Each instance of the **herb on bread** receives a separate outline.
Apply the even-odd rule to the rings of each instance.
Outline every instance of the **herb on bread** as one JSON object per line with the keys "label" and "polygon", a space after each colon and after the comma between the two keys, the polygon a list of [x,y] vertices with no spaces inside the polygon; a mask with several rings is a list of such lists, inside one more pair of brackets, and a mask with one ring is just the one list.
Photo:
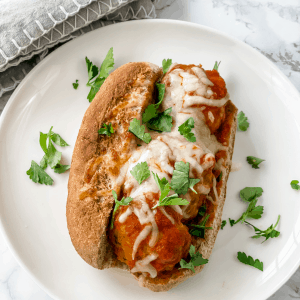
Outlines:
{"label": "herb on bread", "polygon": [[88,72],[88,81],[86,85],[91,88],[87,98],[91,103],[92,101],[107,77],[108,77],[110,71],[113,69],[114,65],[113,48],[110,48],[105,58],[102,63],[100,69],[90,61],[87,57],[85,58]]}
{"label": "herb on bread", "polygon": [[222,220],[221,226],[221,230],[224,230],[222,229],[226,226],[227,222],[226,220]]}
{"label": "herb on bread", "polygon": [[222,170],[220,174],[216,179],[216,181],[219,182],[222,180],[223,173]]}
{"label": "herb on bread", "polygon": [[43,168],[39,166],[36,162],[32,160],[30,169],[26,172],[29,177],[33,182],[48,185],[52,185],[53,183],[53,179],[45,172]]}
{"label": "herb on bread", "polygon": [[181,194],[185,195],[188,191],[189,188],[191,188],[193,192],[197,194],[193,187],[196,184],[201,180],[197,179],[189,178],[189,171],[190,167],[188,162],[186,163],[185,163],[181,161],[179,162],[175,162],[175,169],[172,176],[171,183],[171,187],[177,194]]}
{"label": "herb on bread", "polygon": [[290,184],[292,188],[296,190],[300,190],[300,188],[299,181],[297,180],[292,180]]}
{"label": "herb on bread", "polygon": [[244,222],[246,223],[254,228],[255,232],[255,235],[251,237],[254,239],[257,239],[261,237],[265,237],[265,239],[262,243],[266,241],[270,238],[275,238],[279,236],[280,234],[281,233],[274,228],[276,228],[278,224],[280,219],[280,215],[279,214],[277,221],[274,226],[273,224],[265,230],[261,230],[253,225],[246,221]]}
{"label": "herb on bread", "polygon": [[148,144],[152,139],[149,133],[145,133],[145,127],[144,125],[140,125],[140,121],[138,119],[134,118],[130,123],[130,125],[128,129],[128,131],[132,133],[136,136],[143,141]]}
{"label": "herb on bread", "polygon": [[199,208],[198,215],[203,217],[205,215],[207,208],[205,204],[203,205]]}
{"label": "herb on bread", "polygon": [[259,169],[259,164],[263,162],[264,161],[266,160],[262,159],[252,156],[247,156],[247,162],[253,167],[251,168],[258,169]]}
{"label": "herb on bread", "polygon": [[163,74],[167,73],[167,72],[172,64],[172,59],[163,59],[162,64],[162,66]]}
{"label": "herb on bread", "polygon": [[187,141],[192,142],[196,142],[196,139],[194,133],[191,132],[192,128],[194,128],[194,119],[191,117],[181,125],[178,128],[178,130],[182,136],[183,135],[186,139]]}
{"label": "herb on bread", "polygon": [[217,70],[218,71],[219,66],[221,62],[222,61],[218,62],[216,61],[214,65],[213,70]]}
{"label": "herb on bread", "polygon": [[245,115],[242,111],[238,113],[237,118],[238,126],[237,126],[240,131],[246,131],[248,129],[249,125],[248,119]]}
{"label": "herb on bread", "polygon": [[169,114],[172,112],[172,108],[171,107],[160,113],[155,117],[151,119],[147,122],[147,125],[148,129],[155,131],[162,132],[171,132],[172,126],[172,116]]}
{"label": "herb on bread", "polygon": [[115,204],[112,216],[111,223],[111,230],[113,227],[115,214],[119,207],[123,205],[124,206],[128,205],[133,199],[134,198],[128,197],[123,197],[119,202],[117,198],[117,193],[113,190],[112,189],[112,194],[114,198],[115,202]]}
{"label": "herb on bread", "polygon": [[205,238],[205,230],[210,230],[214,228],[210,227],[205,226],[205,225],[209,218],[210,214],[209,214],[204,218],[205,219],[201,221],[199,225],[197,224],[189,224],[187,225],[193,227],[189,232],[191,235],[196,236],[200,238]]}
{"label": "herb on bread", "polygon": [[150,172],[147,162],[141,162],[134,166],[130,172],[131,174],[138,182],[140,184],[145,180],[151,175]]}
{"label": "herb on bread", "polygon": [[161,192],[161,194],[158,203],[151,209],[154,209],[159,206],[176,205],[186,205],[190,203],[186,200],[178,197],[178,194],[174,194],[169,196],[168,195],[171,189],[170,185],[166,178],[165,177],[161,179],[158,176],[158,175],[152,172],[155,181],[159,188]]}
{"label": "herb on bread", "polygon": [[76,83],[72,83],[74,89],[77,90],[77,89],[79,85],[77,78],[75,82]]}
{"label": "herb on bread", "polygon": [[191,258],[189,263],[183,259],[180,260],[180,265],[182,269],[184,268],[191,269],[195,274],[195,270],[194,267],[197,266],[203,265],[208,263],[208,259],[204,259],[200,253],[195,251],[195,246],[191,245],[190,248],[189,253]]}
{"label": "herb on bread", "polygon": [[113,127],[112,127],[111,123],[107,124],[104,123],[100,129],[98,131],[99,134],[104,134],[110,137],[112,133],[114,133]]}
{"label": "herb on bread", "polygon": [[254,267],[262,271],[263,271],[263,262],[262,262],[257,259],[254,260],[251,256],[247,256],[244,252],[238,252],[238,253],[237,257],[239,261],[247,265],[253,266]]}

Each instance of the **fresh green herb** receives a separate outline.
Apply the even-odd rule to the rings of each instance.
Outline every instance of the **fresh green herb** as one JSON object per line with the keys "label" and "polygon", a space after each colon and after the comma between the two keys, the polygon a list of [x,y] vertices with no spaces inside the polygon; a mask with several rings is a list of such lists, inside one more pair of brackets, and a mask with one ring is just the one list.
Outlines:
{"label": "fresh green herb", "polygon": [[111,223],[111,229],[113,228],[114,220],[114,219],[116,212],[121,205],[127,205],[134,199],[130,197],[123,197],[119,202],[117,198],[117,193],[113,190],[112,189],[112,194],[114,198],[115,202],[115,204],[112,216]]}
{"label": "fresh green herb", "polygon": [[246,257],[248,256],[243,252],[238,252],[238,253],[237,257],[239,261],[243,263],[254,267],[262,271],[263,271],[263,262],[262,262],[257,259],[255,260],[250,256]]}
{"label": "fresh green herb", "polygon": [[252,164],[252,168],[257,169],[259,169],[259,164],[264,161],[266,160],[262,159],[252,156],[247,156],[247,161],[251,166]]}
{"label": "fresh green herb", "polygon": [[75,83],[72,83],[74,89],[77,90],[77,89],[79,85],[78,81],[77,79]]}
{"label": "fresh green herb", "polygon": [[221,62],[222,61],[218,62],[216,61],[214,65],[214,68],[213,69],[218,71],[219,66]]}
{"label": "fresh green herb", "polygon": [[59,174],[63,173],[69,169],[70,169],[70,165],[65,165],[57,164],[54,168],[54,172]]}
{"label": "fresh green herb", "polygon": [[255,199],[261,196],[263,192],[263,189],[260,187],[246,187],[240,191],[240,195],[241,199],[247,202],[250,202]]}
{"label": "fresh green herb", "polygon": [[279,236],[280,234],[280,232],[274,229],[276,228],[278,224],[280,219],[280,215],[279,214],[277,221],[275,225],[272,224],[272,225],[265,230],[261,230],[253,225],[246,221],[244,222],[246,223],[254,228],[255,231],[255,235],[251,237],[254,239],[257,239],[261,237],[265,237],[265,239],[262,243],[269,239],[270,238],[275,238]]}
{"label": "fresh green herb", "polygon": [[140,125],[140,121],[138,119],[134,118],[130,123],[130,125],[128,131],[132,133],[138,137],[138,138],[142,140],[146,143],[148,144],[151,140],[151,137],[149,133],[145,133],[145,127],[144,125]]}
{"label": "fresh green herb", "polygon": [[204,239],[205,237],[205,230],[209,230],[213,228],[205,226],[206,223],[210,215],[209,214],[204,218],[205,219],[201,221],[199,225],[195,224],[187,224],[192,227],[193,227],[189,232],[191,235],[199,237]]}
{"label": "fresh green herb", "polygon": [[103,125],[98,131],[99,134],[104,134],[110,137],[112,133],[114,133],[113,127],[112,127],[111,123],[107,125],[107,124],[104,123]]}
{"label": "fresh green herb", "polygon": [[253,199],[249,204],[247,209],[242,215],[235,223],[235,224],[240,223],[238,222],[244,223],[246,219],[258,219],[262,216],[264,208],[263,206],[256,206],[258,199]]}
{"label": "fresh green herb", "polygon": [[147,162],[142,162],[134,166],[130,172],[132,175],[138,182],[140,184],[145,180],[151,175],[149,169]]}
{"label": "fresh green herb", "polygon": [[[107,77],[108,77],[109,73],[113,68],[114,67],[113,48],[110,48],[100,68],[100,73],[97,66],[93,65],[93,64],[86,56],[86,63],[88,71],[88,75],[89,79],[88,78],[87,86],[91,87],[90,91],[87,97],[87,98],[91,103],[92,101]],[[99,76],[98,74],[99,71]]]}
{"label": "fresh green herb", "polygon": [[249,125],[248,119],[242,111],[237,115],[238,127],[238,129],[241,131],[246,131],[248,129]]}
{"label": "fresh green herb", "polygon": [[190,167],[188,162],[186,163],[185,163],[181,161],[179,162],[175,162],[175,170],[174,170],[171,182],[171,187],[177,194],[181,194],[185,195],[190,187],[193,191],[193,192],[197,194],[193,187],[196,184],[201,180],[197,179],[189,178],[189,171]]}
{"label": "fresh green herb", "polygon": [[205,215],[207,208],[205,204],[203,205],[199,208],[198,215],[203,217]]}
{"label": "fresh green herb", "polygon": [[167,73],[167,72],[172,64],[172,59],[163,59],[162,64],[163,74]]}
{"label": "fresh green herb", "polygon": [[231,228],[234,224],[235,226],[235,220],[234,220],[230,218],[229,217],[229,221]]}
{"label": "fresh green herb", "polygon": [[222,180],[223,173],[222,170],[220,174],[217,178],[216,181],[219,182]]}
{"label": "fresh green herb", "polygon": [[190,248],[189,253],[191,258],[189,263],[188,261],[187,263],[184,259],[181,259],[180,264],[181,268],[185,268],[190,269],[195,273],[195,271],[194,267],[197,266],[203,265],[208,263],[208,259],[204,259],[200,253],[195,251],[195,246],[191,245]]}
{"label": "fresh green herb", "polygon": [[158,175],[152,172],[154,179],[159,188],[161,192],[161,194],[158,203],[151,209],[154,209],[159,206],[174,205],[186,205],[190,203],[186,200],[178,197],[178,194],[174,194],[170,196],[168,196],[169,192],[170,192],[171,188],[169,183],[165,177],[161,179],[158,176]]}
{"label": "fresh green herb", "polygon": [[158,114],[157,116],[151,119],[147,122],[147,125],[148,129],[160,132],[171,132],[172,126],[172,116],[169,114],[172,112],[172,108],[170,107],[163,112]]}
{"label": "fresh green herb", "polygon": [[187,141],[192,142],[196,142],[196,139],[194,133],[191,132],[192,128],[194,128],[194,119],[191,117],[181,125],[178,128],[178,130],[182,136],[183,135],[186,139]]}
{"label": "fresh green herb", "polygon": [[52,126],[47,134],[40,132],[40,140],[39,140],[41,148],[42,148],[45,154],[40,163],[42,168],[44,169],[48,166],[49,166],[53,169],[58,165],[60,164],[61,157],[62,153],[56,149],[52,142],[62,147],[69,146],[65,140],[58,134],[53,132],[52,130],[53,126]]}
{"label": "fresh green herb", "polygon": [[52,185],[53,183],[53,179],[45,172],[43,168],[39,166],[36,162],[32,160],[30,169],[26,172],[29,177],[33,182],[48,185]]}
{"label": "fresh green herb", "polygon": [[224,219],[221,224],[221,228],[223,231],[223,229],[227,223],[226,219],[225,221]]}
{"label": "fresh green herb", "polygon": [[292,188],[296,190],[300,190],[300,188],[299,181],[297,180],[292,180],[290,184]]}
{"label": "fresh green herb", "polygon": [[165,92],[165,84],[156,83],[156,86],[158,90],[158,103],[154,104],[150,104],[145,110],[145,111],[142,116],[142,119],[143,123],[146,123],[152,119],[157,117],[158,115],[158,109],[163,100]]}
{"label": "fresh green herb", "polygon": [[141,147],[142,145],[141,144],[137,144],[137,147]]}

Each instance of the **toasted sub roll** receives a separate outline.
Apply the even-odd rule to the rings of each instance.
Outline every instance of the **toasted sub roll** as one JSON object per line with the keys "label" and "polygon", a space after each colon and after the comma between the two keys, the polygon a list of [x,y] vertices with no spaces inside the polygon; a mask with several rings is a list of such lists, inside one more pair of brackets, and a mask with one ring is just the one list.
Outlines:
{"label": "toasted sub roll", "polygon": [[[160,68],[150,63],[129,63],[117,69],[108,77],[86,112],[78,135],[73,154],[68,188],[67,215],[68,228],[73,245],[80,256],[93,267],[100,269],[115,267],[129,270],[142,286],[156,292],[169,290],[188,278],[201,271],[205,265],[195,266],[195,274],[191,269],[181,268],[179,263],[182,258],[188,260],[188,252],[191,244],[207,259],[210,257],[222,220],[222,214],[226,193],[226,186],[231,167],[236,128],[236,117],[237,109],[229,99],[225,83],[216,70],[206,72],[201,66],[173,64],[163,77]],[[200,180],[193,188],[180,197],[187,200],[189,204],[154,207],[160,196],[160,192],[152,175],[139,185],[130,172],[134,166],[146,160],[150,171],[157,174],[161,180],[164,176],[170,183],[176,162],[183,162],[189,166],[189,177]],[[160,80],[166,87],[164,99],[160,107],[161,111],[172,108],[171,114],[173,121],[171,132],[150,132],[152,140],[148,145],[127,130],[132,119],[142,120],[142,115],[149,104],[154,103],[157,93],[155,83]],[[193,117],[195,142],[188,141],[180,132],[179,127]],[[117,210],[113,220],[111,218],[114,205],[112,190],[116,191],[118,198],[129,197],[133,199],[128,205],[122,206]],[[213,228],[204,231],[204,236],[192,233],[193,226],[201,223],[204,217],[198,210],[205,206],[206,226]],[[114,132],[111,136],[99,135],[98,131],[104,123],[113,125]]]}

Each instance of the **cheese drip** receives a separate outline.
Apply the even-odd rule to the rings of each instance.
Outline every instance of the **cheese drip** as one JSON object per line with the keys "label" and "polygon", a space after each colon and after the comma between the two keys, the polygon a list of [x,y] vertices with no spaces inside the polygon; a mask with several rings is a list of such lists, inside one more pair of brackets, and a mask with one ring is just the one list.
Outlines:
{"label": "cheese drip", "polygon": [[[203,171],[215,165],[215,154],[220,150],[226,150],[227,148],[217,141],[216,137],[212,135],[209,128],[206,124],[205,117],[200,107],[192,107],[196,104],[202,104],[219,107],[223,106],[229,100],[229,95],[220,100],[210,99],[213,94],[211,87],[214,84],[207,78],[206,74],[200,67],[192,67],[193,74],[178,68],[174,65],[166,76],[170,82],[170,86],[166,86],[165,96],[162,106],[162,110],[172,107],[173,126],[171,132],[164,132],[159,134],[151,132],[152,140],[149,144],[138,148],[130,159],[122,172],[124,183],[123,193],[134,199],[119,218],[120,223],[125,222],[127,217],[133,213],[135,214],[142,225],[146,225],[137,237],[133,249],[132,258],[133,260],[141,242],[146,239],[149,234],[152,234],[148,245],[153,248],[158,240],[159,233],[155,218],[156,210],[150,209],[146,199],[153,198],[154,194],[159,194],[160,191],[152,175],[152,171],[161,178],[165,177],[170,183],[174,169],[174,163],[177,161],[189,162],[190,166],[189,178],[201,178]],[[136,272],[149,273],[152,278],[157,277],[157,271],[150,263],[159,257],[153,252],[145,258],[137,261],[131,272]],[[142,162],[147,162],[151,175],[139,185],[130,172],[137,164]],[[186,140],[178,131],[178,127],[190,118],[193,118],[195,122],[195,128],[191,130],[195,134],[196,142],[192,143]],[[211,187],[200,182],[197,187],[199,193],[207,195],[208,199],[214,202],[209,195]],[[169,206],[175,211],[181,214],[184,218],[188,219],[187,209],[189,205],[184,206]],[[172,216],[167,213],[164,207],[158,207],[164,215],[173,225],[175,221]],[[213,182],[213,192],[218,203],[218,195],[216,187],[216,180],[214,177]],[[191,199],[188,193],[182,197],[190,202]],[[214,121],[213,115],[209,115],[210,121]],[[221,161],[217,168],[221,168]],[[191,97],[189,93],[194,93]]]}

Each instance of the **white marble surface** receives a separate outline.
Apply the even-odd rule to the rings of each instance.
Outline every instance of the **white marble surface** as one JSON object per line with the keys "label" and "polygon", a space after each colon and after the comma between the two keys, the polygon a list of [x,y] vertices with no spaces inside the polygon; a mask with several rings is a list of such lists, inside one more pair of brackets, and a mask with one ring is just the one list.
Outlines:
{"label": "white marble surface", "polygon": [[[247,43],[262,53],[277,65],[290,79],[300,92],[300,0],[274,0],[270,1],[260,0],[156,0],[157,12],[159,18],[173,19],[178,19],[197,23],[212,27],[235,37]],[[31,278],[18,264],[7,247],[2,237],[0,235],[0,300],[48,300],[53,299],[43,292]],[[272,296],[268,299],[277,300],[285,300],[300,299],[300,268],[289,281]],[[0,114],[10,95],[8,94],[0,99]]]}

